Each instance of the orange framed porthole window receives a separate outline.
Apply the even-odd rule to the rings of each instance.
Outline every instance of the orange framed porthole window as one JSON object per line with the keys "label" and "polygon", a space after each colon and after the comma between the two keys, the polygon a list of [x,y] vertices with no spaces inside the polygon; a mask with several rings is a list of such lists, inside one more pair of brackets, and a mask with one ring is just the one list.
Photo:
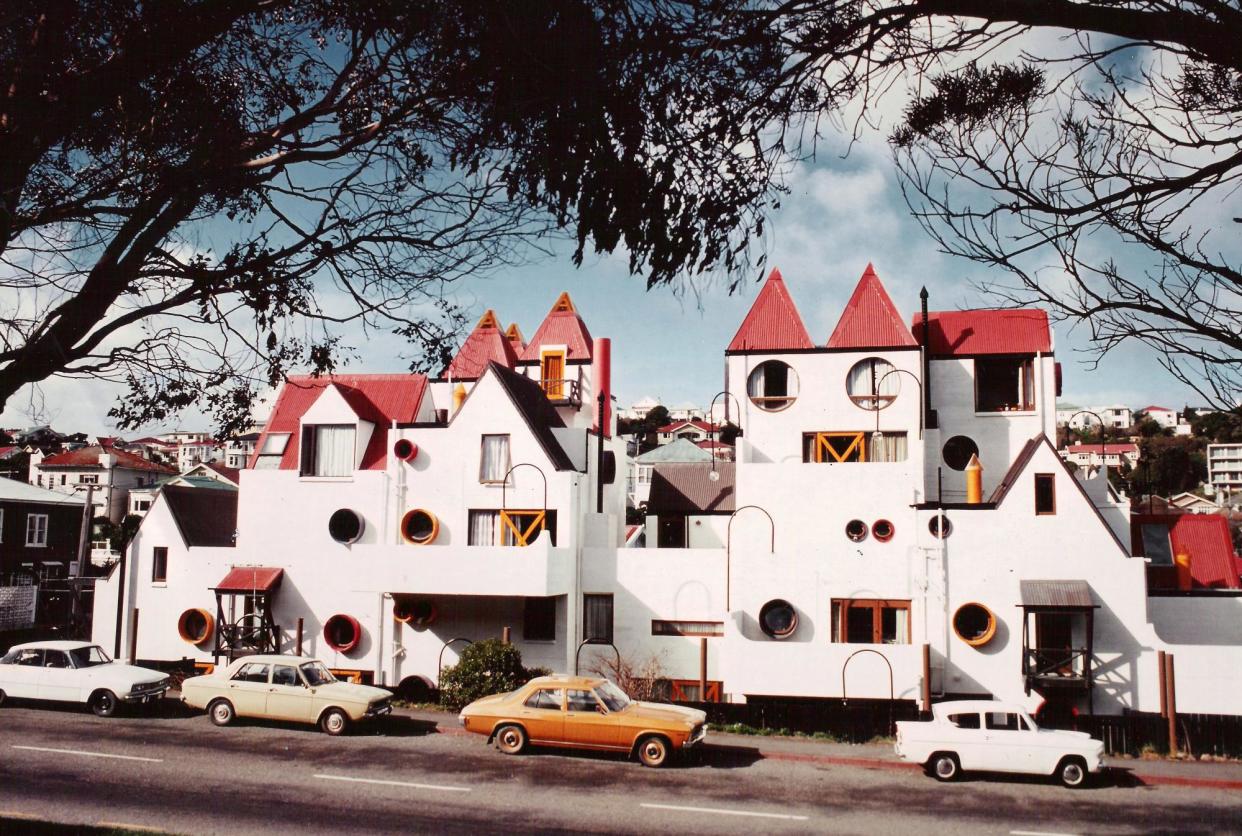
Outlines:
{"label": "orange framed porthole window", "polygon": [[212,637],[214,628],[214,618],[206,609],[192,608],[184,611],[179,618],[177,624],[178,634],[182,640],[195,645],[200,645],[206,642]]}
{"label": "orange framed porthole window", "polygon": [[889,520],[881,519],[872,524],[871,531],[872,536],[879,542],[888,542],[893,538],[895,531],[893,524]]}
{"label": "orange framed porthole window", "polygon": [[986,645],[994,638],[997,628],[997,619],[993,612],[982,604],[972,602],[961,605],[955,612],[952,623],[955,632],[959,638],[972,647],[980,647]]}
{"label": "orange framed porthole window", "polygon": [[357,619],[351,616],[343,614],[335,614],[324,623],[323,636],[326,643],[334,650],[340,652],[348,652],[353,649],[359,644],[362,634],[362,629]]}
{"label": "orange framed porthole window", "polygon": [[400,528],[403,540],[407,543],[418,545],[425,545],[434,542],[439,532],[439,521],[435,515],[424,509],[411,509],[402,518]]}
{"label": "orange framed porthole window", "polygon": [[759,613],[759,624],[762,631],[770,637],[778,640],[785,639],[794,634],[798,625],[798,618],[796,609],[787,601],[783,599],[773,599],[764,604]]}
{"label": "orange framed porthole window", "polygon": [[866,539],[868,532],[868,526],[861,520],[855,519],[848,522],[845,528],[845,533],[848,539],[854,542],[861,542]]}
{"label": "orange framed porthole window", "polygon": [[438,614],[437,608],[432,601],[425,599],[399,598],[394,602],[393,615],[394,619],[402,623],[409,624],[415,627],[424,627],[434,623]]}
{"label": "orange framed porthole window", "polygon": [[365,526],[362,516],[352,509],[343,508],[334,512],[329,519],[328,526],[330,537],[338,543],[347,545],[357,542],[362,536]]}

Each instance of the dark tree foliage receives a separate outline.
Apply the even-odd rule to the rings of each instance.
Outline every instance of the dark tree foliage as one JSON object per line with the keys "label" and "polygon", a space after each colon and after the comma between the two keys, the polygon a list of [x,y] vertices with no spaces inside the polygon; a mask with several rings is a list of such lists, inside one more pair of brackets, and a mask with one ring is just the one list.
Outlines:
{"label": "dark tree foliage", "polygon": [[524,668],[521,653],[513,644],[505,644],[497,639],[486,639],[469,645],[461,652],[458,664],[444,668],[439,677],[440,689],[439,699],[441,704],[456,709],[485,696],[514,690],[535,677],[548,674],[547,670],[540,668]]}
{"label": "dark tree foliage", "polygon": [[1133,483],[1140,488],[1134,492],[1150,493],[1168,497],[1184,491],[1195,491],[1207,477],[1206,458],[1201,440],[1183,437],[1156,437],[1144,439],[1140,442],[1140,461],[1131,476]]}
{"label": "dark tree foliage", "polygon": [[1231,443],[1242,442],[1242,407],[1233,410],[1208,412],[1195,416],[1191,423],[1193,435],[1211,442],[1224,443]]}
{"label": "dark tree foliage", "polygon": [[295,367],[327,373],[352,356],[342,327],[395,332],[409,342],[412,367],[440,370],[449,358],[463,318],[445,294],[451,281],[523,260],[551,228],[577,241],[576,256],[625,247],[632,270],[658,286],[687,273],[721,270],[738,277],[748,266],[748,242],[762,231],[762,212],[774,201],[777,149],[758,122],[738,117],[771,86],[782,61],[775,30],[724,48],[710,12],[694,3],[563,0],[446,4],[411,0],[13,0],[0,13],[0,407],[22,388],[55,376],[107,378],[127,382],[129,393],[111,412],[122,428],[157,421],[193,404],[209,408],[223,433],[245,424],[257,392]]}

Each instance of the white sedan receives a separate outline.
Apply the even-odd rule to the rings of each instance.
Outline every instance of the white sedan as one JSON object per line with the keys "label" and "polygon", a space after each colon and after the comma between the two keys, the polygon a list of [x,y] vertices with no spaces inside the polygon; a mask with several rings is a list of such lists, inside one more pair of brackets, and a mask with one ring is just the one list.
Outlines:
{"label": "white sedan", "polygon": [[1022,707],[996,701],[963,700],[938,703],[932,706],[933,720],[926,722],[897,722],[896,754],[901,758],[925,766],[929,774],[942,781],[953,781],[966,770],[1054,775],[1068,788],[1084,787],[1090,774],[1100,772],[1103,743],[1082,732],[1041,729]]}
{"label": "white sedan", "polygon": [[115,662],[97,645],[79,641],[46,641],[15,645],[0,660],[0,704],[8,697],[14,698],[86,703],[98,717],[112,716],[122,703],[143,704],[159,700],[169,688],[169,676],[159,671]]}

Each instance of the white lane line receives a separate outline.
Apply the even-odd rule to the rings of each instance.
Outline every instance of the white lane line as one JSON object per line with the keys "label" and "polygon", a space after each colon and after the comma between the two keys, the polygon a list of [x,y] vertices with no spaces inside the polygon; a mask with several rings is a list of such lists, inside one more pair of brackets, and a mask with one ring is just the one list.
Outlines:
{"label": "white lane line", "polygon": [[12,745],[11,748],[21,750],[74,755],[79,756],[156,763],[164,762],[163,758],[154,758],[93,752],[78,750],[18,745]]}
{"label": "white lane line", "polygon": [[1014,830],[1009,831],[1010,836],[1076,836],[1076,834],[1059,833],[1042,831]]}
{"label": "white lane line", "polygon": [[770,813],[689,806],[673,805],[650,803],[639,803],[642,808],[701,813],[707,813],[743,817],[752,817],[799,821],[807,821],[809,817],[798,815]]}
{"label": "white lane line", "polygon": [[467,787],[425,784],[392,780],[372,779],[324,774],[316,774],[312,777],[320,779],[346,782],[371,784],[429,790],[452,792],[470,792],[471,788]]}

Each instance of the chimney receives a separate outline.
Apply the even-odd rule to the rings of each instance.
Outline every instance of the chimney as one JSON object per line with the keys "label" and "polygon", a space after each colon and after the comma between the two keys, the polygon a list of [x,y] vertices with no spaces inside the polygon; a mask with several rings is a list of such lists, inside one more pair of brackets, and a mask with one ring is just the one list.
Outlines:
{"label": "chimney", "polygon": [[611,342],[610,338],[594,338],[593,343],[593,380],[595,392],[592,400],[597,402],[600,395],[604,396],[602,410],[596,410],[595,430],[605,437],[611,437],[611,371],[610,364]]}

